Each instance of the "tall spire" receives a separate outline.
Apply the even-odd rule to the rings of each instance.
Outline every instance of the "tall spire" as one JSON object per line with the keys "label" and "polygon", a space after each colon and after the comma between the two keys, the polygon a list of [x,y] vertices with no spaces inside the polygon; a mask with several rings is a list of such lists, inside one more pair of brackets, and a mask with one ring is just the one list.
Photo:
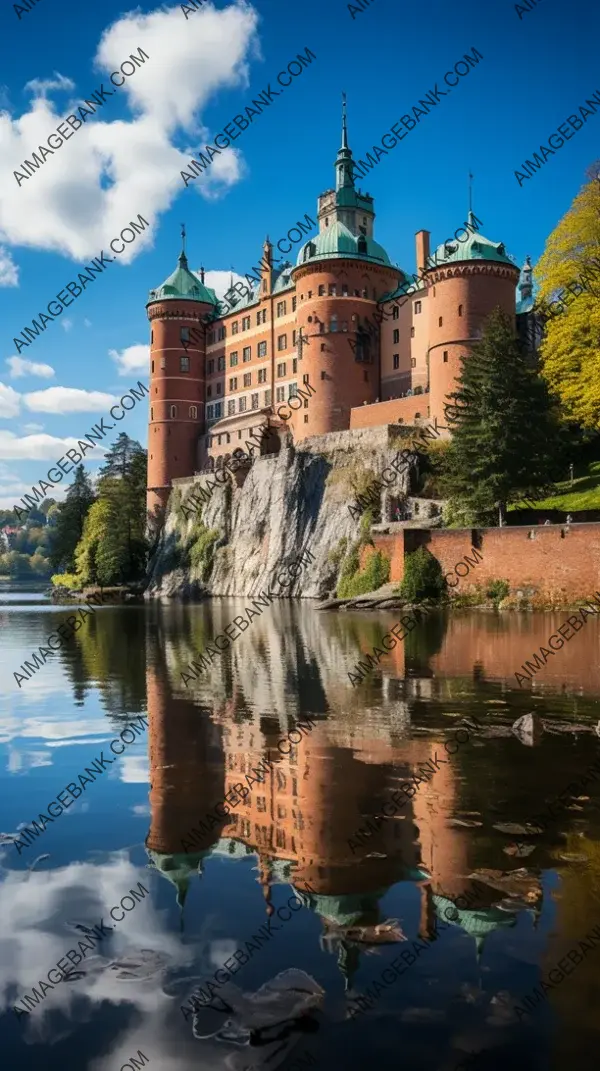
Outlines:
{"label": "tall spire", "polygon": [[354,163],[352,159],[352,153],[348,145],[347,129],[346,106],[346,94],[342,93],[342,142],[336,158],[336,191],[345,188],[349,188],[354,189]]}
{"label": "tall spire", "polygon": [[180,266],[187,268],[188,266],[185,248],[186,232],[185,224],[183,222],[181,225],[181,230],[182,250],[179,258],[179,262]]}

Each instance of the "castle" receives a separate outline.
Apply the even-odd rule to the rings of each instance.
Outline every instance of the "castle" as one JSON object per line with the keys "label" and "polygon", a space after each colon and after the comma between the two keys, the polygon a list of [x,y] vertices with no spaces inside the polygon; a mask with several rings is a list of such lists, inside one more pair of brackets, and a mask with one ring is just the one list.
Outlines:
{"label": "castle", "polygon": [[[444,404],[460,371],[461,361],[481,334],[486,318],[498,306],[515,318],[516,329],[524,335],[533,310],[532,270],[528,258],[521,273],[502,245],[482,237],[471,210],[461,237],[444,243],[430,256],[429,231],[416,232],[416,276],[411,277],[394,264],[374,236],[374,198],[355,187],[356,170],[348,140],[344,104],[341,145],[335,163],[335,186],[318,198],[318,235],[302,243],[294,266],[288,261],[275,269],[269,239],[264,242],[259,281],[228,300],[231,311],[216,319],[217,295],[204,282],[204,270],[192,273],[183,248],[175,271],[149,297],[147,311],[151,326],[150,414],[148,448],[148,510],[152,513],[166,505],[173,479],[222,466],[259,426],[272,429],[261,441],[261,453],[279,450],[282,437],[290,433],[294,441],[344,430],[401,423],[412,425],[428,422],[445,432]],[[380,330],[372,331],[384,308]],[[310,383],[310,398],[301,388]]]}

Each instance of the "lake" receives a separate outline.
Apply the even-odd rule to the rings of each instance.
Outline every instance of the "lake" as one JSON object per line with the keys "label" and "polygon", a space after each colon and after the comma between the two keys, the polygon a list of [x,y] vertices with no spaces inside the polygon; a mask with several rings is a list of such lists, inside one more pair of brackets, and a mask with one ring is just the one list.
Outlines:
{"label": "lake", "polygon": [[[0,596],[2,718],[1,809],[1,981],[5,1067],[111,1071],[150,1064],[164,1071],[330,1068],[410,1068],[452,1071],[462,1066],[505,1070],[511,1058],[531,1069],[588,1069],[596,1063],[600,917],[599,782],[580,780],[600,755],[598,735],[600,679],[598,622],[593,618],[521,689],[514,675],[569,615],[468,612],[434,614],[384,657],[359,688],[347,676],[398,619],[398,613],[318,613],[311,605],[282,601],[265,610],[193,680],[188,667],[250,600],[215,599],[202,605],[101,607],[18,688],[13,674],[74,609],[52,606],[42,594],[3,587]],[[531,747],[510,731],[514,720],[533,711],[540,729]],[[545,810],[552,815],[542,827],[533,820]]]}

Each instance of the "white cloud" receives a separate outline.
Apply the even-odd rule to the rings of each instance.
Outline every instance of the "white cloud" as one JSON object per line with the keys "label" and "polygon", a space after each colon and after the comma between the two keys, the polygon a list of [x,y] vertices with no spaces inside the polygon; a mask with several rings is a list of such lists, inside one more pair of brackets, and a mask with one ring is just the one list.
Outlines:
{"label": "white cloud", "polygon": [[83,323],[86,328],[88,328],[92,326],[92,322],[89,319],[85,318],[84,317]]}
{"label": "white cloud", "polygon": [[245,277],[229,270],[211,270],[205,272],[205,285],[214,290],[218,298],[223,298],[230,288],[232,279],[234,285],[238,280],[247,288],[248,285]]}
{"label": "white cloud", "polygon": [[[184,189],[180,174],[193,154],[211,138],[199,114],[225,89],[247,88],[249,81],[248,59],[257,58],[256,30],[259,14],[243,0],[217,11],[209,2],[189,20],[184,19],[179,5],[145,14],[135,13],[118,18],[102,35],[95,62],[106,90],[120,94],[114,102],[111,98],[28,178],[18,184],[15,174],[63,120],[76,101],[56,105],[46,94],[66,88],[64,76],[57,74],[53,80],[40,78],[29,84],[34,93],[28,111],[14,117],[9,111],[0,112],[0,241],[12,245],[60,252],[80,262],[97,255],[140,212],[151,226],[118,259],[125,264],[153,242],[158,217]],[[229,147],[221,151],[204,177],[194,184],[200,196],[211,198],[240,179],[239,152]],[[111,86],[107,76],[141,46],[149,58],[117,91]],[[78,104],[93,91],[93,84],[77,85]],[[123,105],[130,108],[132,118],[115,117]],[[232,95],[232,115],[242,107],[238,97]],[[187,145],[179,150],[182,132]]]}
{"label": "white cloud", "polygon": [[[46,434],[33,434],[20,438],[12,432],[5,430],[0,430],[0,459],[8,460],[39,460],[53,462],[62,457],[68,449],[77,449],[77,439],[71,437],[62,439]],[[95,457],[100,458],[104,457],[104,449],[97,444],[92,451],[86,452],[86,460]]]}
{"label": "white cloud", "polygon": [[21,395],[11,387],[0,382],[0,418],[5,418],[9,419],[18,415],[20,410],[20,401]]}
{"label": "white cloud", "polygon": [[30,361],[17,356],[13,356],[6,359],[6,363],[11,370],[10,377],[14,379],[25,376],[37,376],[43,378],[51,378],[55,373],[54,369],[49,365]]}
{"label": "white cloud", "polygon": [[19,271],[18,267],[14,262],[11,255],[4,246],[0,246],[0,286],[5,287],[16,287],[19,283]]}
{"label": "white cloud", "polygon": [[68,333],[72,329],[73,325],[73,321],[67,318],[60,321],[61,327]]}
{"label": "white cloud", "polygon": [[57,72],[54,72],[54,78],[44,79],[34,79],[25,84],[24,90],[31,90],[36,98],[42,97],[45,98],[49,90],[60,90],[71,91],[75,89],[75,83],[70,79],[61,75]]}
{"label": "white cloud", "polygon": [[44,425],[35,423],[29,423],[22,425],[21,429],[24,433],[29,434],[33,434],[44,430]]}
{"label": "white cloud", "polygon": [[109,350],[109,355],[113,361],[117,364],[119,371],[119,375],[125,376],[129,374],[133,371],[142,371],[147,373],[149,368],[149,361],[150,347],[146,344],[135,344],[119,351],[113,349]]}
{"label": "white cloud", "polygon": [[115,395],[96,391],[90,391],[74,388],[57,386],[23,395],[24,404],[30,411],[57,414],[80,412],[101,412],[106,411],[119,400]]}

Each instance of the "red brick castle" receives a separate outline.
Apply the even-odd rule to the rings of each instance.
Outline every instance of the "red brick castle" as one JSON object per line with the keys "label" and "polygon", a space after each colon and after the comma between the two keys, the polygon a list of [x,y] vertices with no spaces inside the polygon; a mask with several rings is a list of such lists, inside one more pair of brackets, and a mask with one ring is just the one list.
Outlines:
{"label": "red brick castle", "polygon": [[[264,244],[259,281],[243,295],[228,299],[232,311],[207,323],[217,304],[217,294],[204,284],[204,270],[192,272],[183,249],[175,272],[151,294],[147,306],[151,329],[150,415],[148,451],[148,510],[166,505],[172,480],[218,464],[243,445],[255,427],[268,423],[274,432],[262,441],[261,452],[278,449],[283,435],[291,433],[294,441],[343,430],[396,423],[444,425],[444,403],[456,380],[462,359],[481,335],[485,320],[497,305],[518,320],[526,319],[533,306],[531,267],[528,260],[521,274],[502,244],[484,238],[471,211],[462,232],[466,237],[444,243],[430,257],[429,232],[421,229],[416,235],[417,282],[394,264],[374,237],[374,198],[355,187],[355,166],[348,142],[344,105],[341,145],[335,163],[335,186],[318,197],[318,234],[301,245],[296,261],[274,269],[270,242]],[[377,335],[373,333],[374,314],[385,301],[386,316]],[[309,400],[296,396],[305,382],[315,389]]]}

